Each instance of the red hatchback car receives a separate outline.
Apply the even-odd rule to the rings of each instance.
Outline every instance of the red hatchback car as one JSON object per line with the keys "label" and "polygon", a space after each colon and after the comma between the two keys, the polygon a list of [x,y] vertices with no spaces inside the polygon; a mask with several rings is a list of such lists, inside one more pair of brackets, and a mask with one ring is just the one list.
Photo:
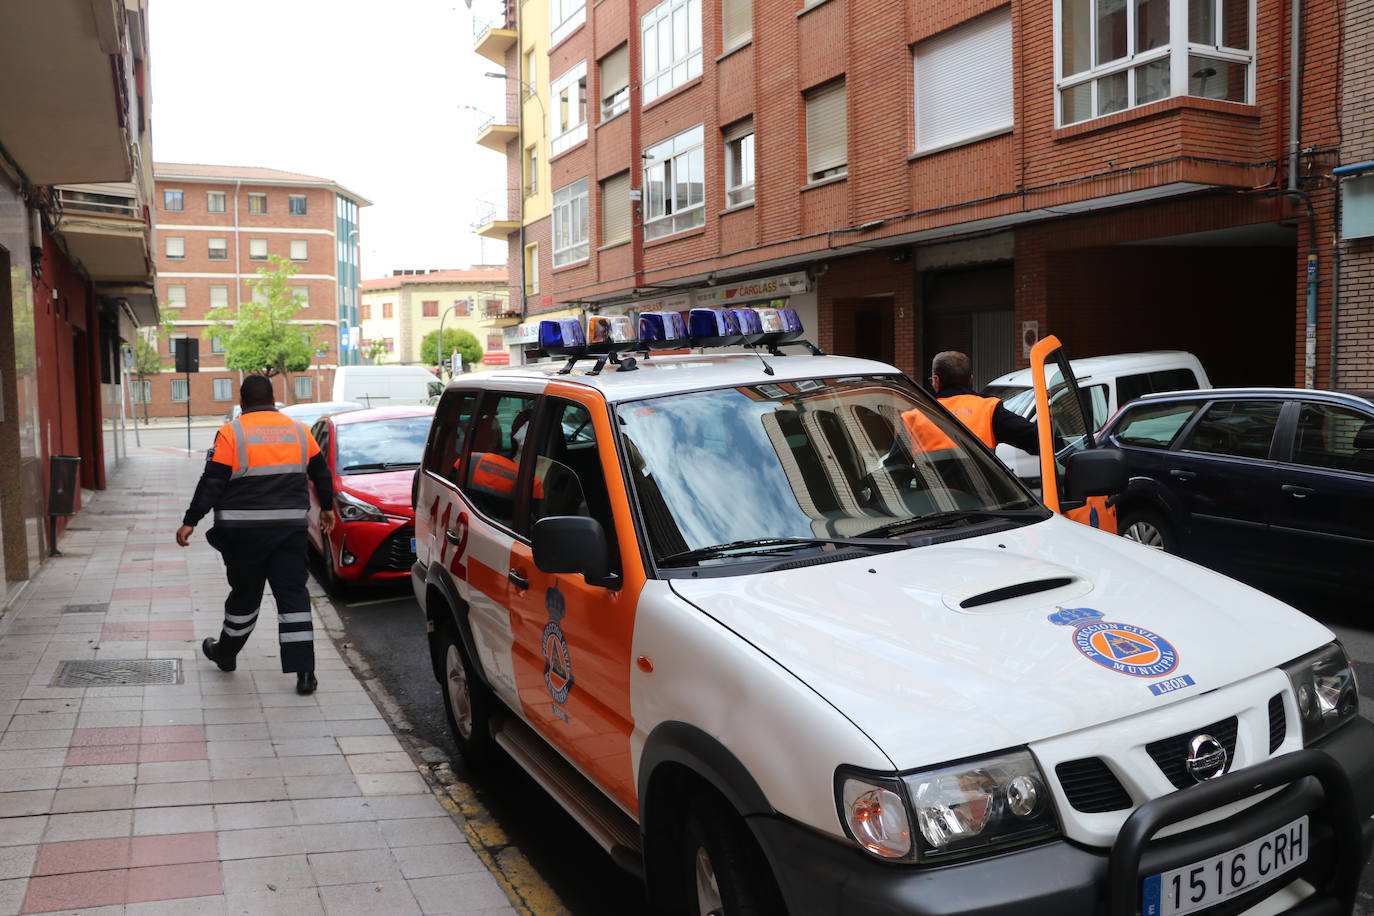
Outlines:
{"label": "red hatchback car", "polygon": [[319,508],[312,488],[309,536],[312,547],[321,556],[326,587],[407,579],[416,557],[411,488],[413,473],[420,463],[435,408],[416,406],[353,410],[323,417],[311,429],[328,463],[334,480],[337,525],[326,537],[319,529]]}

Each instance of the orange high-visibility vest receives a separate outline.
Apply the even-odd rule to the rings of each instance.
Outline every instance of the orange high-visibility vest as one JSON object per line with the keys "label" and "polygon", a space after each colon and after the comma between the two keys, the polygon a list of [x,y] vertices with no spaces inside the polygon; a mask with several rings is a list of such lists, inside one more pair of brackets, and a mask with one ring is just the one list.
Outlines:
{"label": "orange high-visibility vest", "polygon": [[226,424],[218,431],[211,460],[231,468],[230,481],[215,509],[215,524],[226,527],[280,526],[305,526],[310,505],[306,472],[309,460],[321,452],[312,435],[302,424],[270,408],[246,411],[237,419]]}
{"label": "orange high-visibility vest", "polygon": [[[518,471],[518,464],[513,460],[494,452],[473,452],[471,456],[472,472],[468,486],[473,490],[489,493],[507,498],[513,498]],[[542,480],[536,474],[533,484],[533,498],[543,498]]]}
{"label": "orange high-visibility vest", "polygon": [[[996,398],[985,398],[974,395],[957,395],[941,399],[941,403],[982,441],[991,448],[996,445],[992,427],[992,417],[1000,401]],[[912,438],[920,450],[927,453],[955,449],[955,444],[937,425],[929,420],[920,408],[902,413],[901,418]]]}

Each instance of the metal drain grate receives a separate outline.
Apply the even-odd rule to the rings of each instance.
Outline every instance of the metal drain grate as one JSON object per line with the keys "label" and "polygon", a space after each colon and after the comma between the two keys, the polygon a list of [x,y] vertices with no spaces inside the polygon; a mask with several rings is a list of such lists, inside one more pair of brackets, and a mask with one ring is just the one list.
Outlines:
{"label": "metal drain grate", "polygon": [[104,603],[70,604],[63,606],[61,613],[66,614],[93,613],[104,613],[108,611],[109,607],[108,601]]}
{"label": "metal drain grate", "polygon": [[180,659],[144,659],[140,660],[70,660],[61,663],[50,687],[61,687],[132,686],[173,685],[184,683]]}

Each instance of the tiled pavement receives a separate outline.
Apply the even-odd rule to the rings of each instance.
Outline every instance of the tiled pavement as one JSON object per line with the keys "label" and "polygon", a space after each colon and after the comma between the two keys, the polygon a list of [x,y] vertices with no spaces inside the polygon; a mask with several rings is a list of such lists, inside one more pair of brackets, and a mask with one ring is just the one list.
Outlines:
{"label": "tiled pavement", "polygon": [[[294,693],[294,676],[280,673],[271,595],[265,597],[260,623],[233,673],[222,673],[199,655],[198,639],[217,633],[226,586],[221,562],[198,527],[190,549],[177,548],[172,537],[200,469],[199,461],[163,455],[133,456],[75,520],[60,545],[64,556],[47,561],[15,607],[0,618],[0,915],[57,911],[106,914],[516,914],[506,895],[472,850],[317,622],[318,692],[305,698]],[[51,687],[62,661],[180,659],[182,683],[158,686]]]}

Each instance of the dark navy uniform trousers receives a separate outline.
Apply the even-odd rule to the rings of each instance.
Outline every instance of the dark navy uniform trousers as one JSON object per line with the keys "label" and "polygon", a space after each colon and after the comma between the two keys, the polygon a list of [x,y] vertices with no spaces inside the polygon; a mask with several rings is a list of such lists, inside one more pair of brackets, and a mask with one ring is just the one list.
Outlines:
{"label": "dark navy uniform trousers", "polygon": [[310,601],[307,586],[306,528],[299,526],[212,528],[206,540],[220,552],[225,563],[230,592],[225,602],[225,615],[215,655],[225,659],[235,657],[245,644],[256,624],[265,585],[270,584],[278,611],[278,633],[282,672],[287,673],[313,671],[315,667]]}

